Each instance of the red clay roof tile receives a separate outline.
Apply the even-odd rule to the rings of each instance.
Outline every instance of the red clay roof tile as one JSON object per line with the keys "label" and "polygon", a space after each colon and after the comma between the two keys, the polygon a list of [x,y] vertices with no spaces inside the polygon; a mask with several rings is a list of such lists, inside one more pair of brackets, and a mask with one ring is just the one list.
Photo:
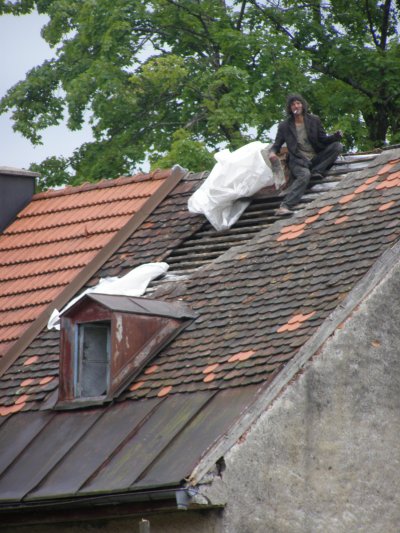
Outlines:
{"label": "red clay roof tile", "polygon": [[215,364],[210,365],[206,367],[203,371],[204,374],[208,374],[214,372],[220,365],[219,363],[215,363]]}
{"label": "red clay roof tile", "polygon": [[244,361],[249,358],[256,353],[254,350],[248,350],[250,351],[240,352],[235,354],[228,359],[228,362],[232,363],[233,362],[240,361]]}
{"label": "red clay roof tile", "polygon": [[14,405],[16,404],[6,407],[0,407],[0,416],[5,416],[21,411],[25,405],[26,404],[20,403],[22,404]]}
{"label": "red clay roof tile", "polygon": [[339,225],[337,224],[341,224],[345,222],[349,219],[349,216],[347,215],[340,217],[339,218],[335,220],[334,224]]}
{"label": "red clay roof tile", "polygon": [[165,386],[158,392],[157,396],[159,397],[163,397],[169,394],[169,393],[172,389],[172,386]]}
{"label": "red clay roof tile", "polygon": [[364,183],[355,189],[354,193],[358,194],[363,192],[367,190],[369,186],[369,183],[365,183],[367,182]]}
{"label": "red clay roof tile", "polygon": [[329,205],[325,206],[320,209],[319,208],[318,214],[321,215],[326,213],[333,209],[334,206],[332,205]]}
{"label": "red clay roof tile", "polygon": [[132,385],[129,390],[134,391],[135,391],[144,385],[145,382],[143,381],[139,381],[141,382],[137,382]]}
{"label": "red clay roof tile", "polygon": [[307,224],[311,224],[316,221],[320,218],[320,214],[318,213],[315,215],[307,218],[304,223]]}
{"label": "red clay roof tile", "polygon": [[392,201],[389,202],[384,204],[383,204],[377,208],[381,211],[384,211],[388,209],[389,209],[395,205],[396,205],[396,202]]}
{"label": "red clay roof tile", "polygon": [[144,175],[125,177],[111,181],[104,181],[97,184],[85,184],[79,187],[71,187],[58,191],[50,191],[35,195],[29,205],[19,213],[16,219],[0,236],[0,305],[0,355],[4,354],[12,344],[40,314],[50,302],[59,296],[63,290],[94,258],[143,206],[171,174],[170,170]]}
{"label": "red clay roof tile", "polygon": [[39,380],[39,385],[45,385],[54,380],[56,378],[53,376],[47,376]]}
{"label": "red clay roof tile", "polygon": [[380,177],[379,173],[366,179],[364,183],[368,185],[373,183],[377,181]]}
{"label": "red clay roof tile", "polygon": [[356,194],[355,193],[351,193],[353,194],[346,195],[339,199],[339,203],[342,204],[348,203],[349,202],[353,200],[356,196]]}
{"label": "red clay roof tile", "polygon": [[[280,235],[277,239],[278,242],[281,242],[286,240],[290,240],[294,239],[298,237],[304,233],[304,229],[300,229],[296,231],[291,231],[287,233]],[[305,225],[303,224],[302,226],[304,227]]]}
{"label": "red clay roof tile", "polygon": [[394,165],[400,161],[400,159],[396,159],[396,160],[389,161],[388,163],[381,168],[378,172],[378,176],[380,176],[386,173],[393,168]]}
{"label": "red clay roof tile", "polygon": [[20,384],[21,387],[27,387],[33,384],[34,383],[34,379],[30,378],[26,378],[28,379],[24,379]]}
{"label": "red clay roof tile", "polygon": [[158,365],[152,365],[152,366],[146,369],[144,373],[147,374],[145,375],[151,374],[157,371],[158,367]]}
{"label": "red clay roof tile", "polygon": [[306,223],[301,223],[303,224],[292,225],[282,228],[281,233],[283,234],[290,233],[294,233],[302,230],[306,227]]}
{"label": "red clay roof tile", "polygon": [[23,365],[26,366],[33,364],[39,360],[39,357],[37,356],[33,356],[31,357],[30,357],[24,361]]}

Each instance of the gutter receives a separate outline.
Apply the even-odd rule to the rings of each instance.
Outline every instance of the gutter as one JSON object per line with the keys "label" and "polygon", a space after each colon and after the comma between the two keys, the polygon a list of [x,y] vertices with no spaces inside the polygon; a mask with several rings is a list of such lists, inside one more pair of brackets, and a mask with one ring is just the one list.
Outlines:
{"label": "gutter", "polygon": [[162,489],[156,489],[131,493],[124,493],[95,496],[63,498],[44,501],[40,500],[29,502],[4,503],[0,508],[1,526],[28,525],[118,518],[132,516],[143,516],[143,514],[155,514],[176,511],[185,511],[193,508],[210,509],[220,506],[192,504],[192,500],[197,494],[197,488],[174,487]]}

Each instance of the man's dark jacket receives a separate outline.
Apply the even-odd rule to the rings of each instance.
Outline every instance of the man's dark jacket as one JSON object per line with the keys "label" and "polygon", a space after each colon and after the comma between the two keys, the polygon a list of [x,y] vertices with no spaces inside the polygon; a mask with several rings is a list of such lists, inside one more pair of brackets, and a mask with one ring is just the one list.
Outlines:
{"label": "man's dark jacket", "polygon": [[[332,135],[327,135],[318,116],[308,113],[304,113],[304,123],[308,138],[315,152],[318,153],[322,151],[327,145],[339,140],[340,140],[340,134],[336,133]],[[289,118],[279,124],[275,141],[271,148],[271,152],[278,153],[285,142],[290,156],[297,158],[304,159],[298,149],[298,142],[294,117],[290,116]]]}

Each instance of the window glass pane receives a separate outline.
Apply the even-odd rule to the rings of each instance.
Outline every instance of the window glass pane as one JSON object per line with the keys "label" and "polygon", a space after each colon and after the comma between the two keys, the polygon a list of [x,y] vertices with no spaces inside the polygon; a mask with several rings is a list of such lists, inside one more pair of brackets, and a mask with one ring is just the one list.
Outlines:
{"label": "window glass pane", "polygon": [[110,324],[79,324],[78,355],[78,370],[76,392],[78,397],[91,397],[102,396],[106,394],[108,386],[109,366]]}

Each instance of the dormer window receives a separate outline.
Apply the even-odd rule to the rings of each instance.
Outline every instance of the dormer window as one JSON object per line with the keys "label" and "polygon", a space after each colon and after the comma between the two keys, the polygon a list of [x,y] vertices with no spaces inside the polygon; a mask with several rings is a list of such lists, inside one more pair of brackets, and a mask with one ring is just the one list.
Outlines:
{"label": "dormer window", "polygon": [[162,301],[134,297],[96,294],[92,293],[84,296],[61,315],[60,378],[58,408],[71,408],[102,403],[110,401],[118,395],[150,361],[155,355],[195,318],[195,314],[183,303],[169,303]]}

